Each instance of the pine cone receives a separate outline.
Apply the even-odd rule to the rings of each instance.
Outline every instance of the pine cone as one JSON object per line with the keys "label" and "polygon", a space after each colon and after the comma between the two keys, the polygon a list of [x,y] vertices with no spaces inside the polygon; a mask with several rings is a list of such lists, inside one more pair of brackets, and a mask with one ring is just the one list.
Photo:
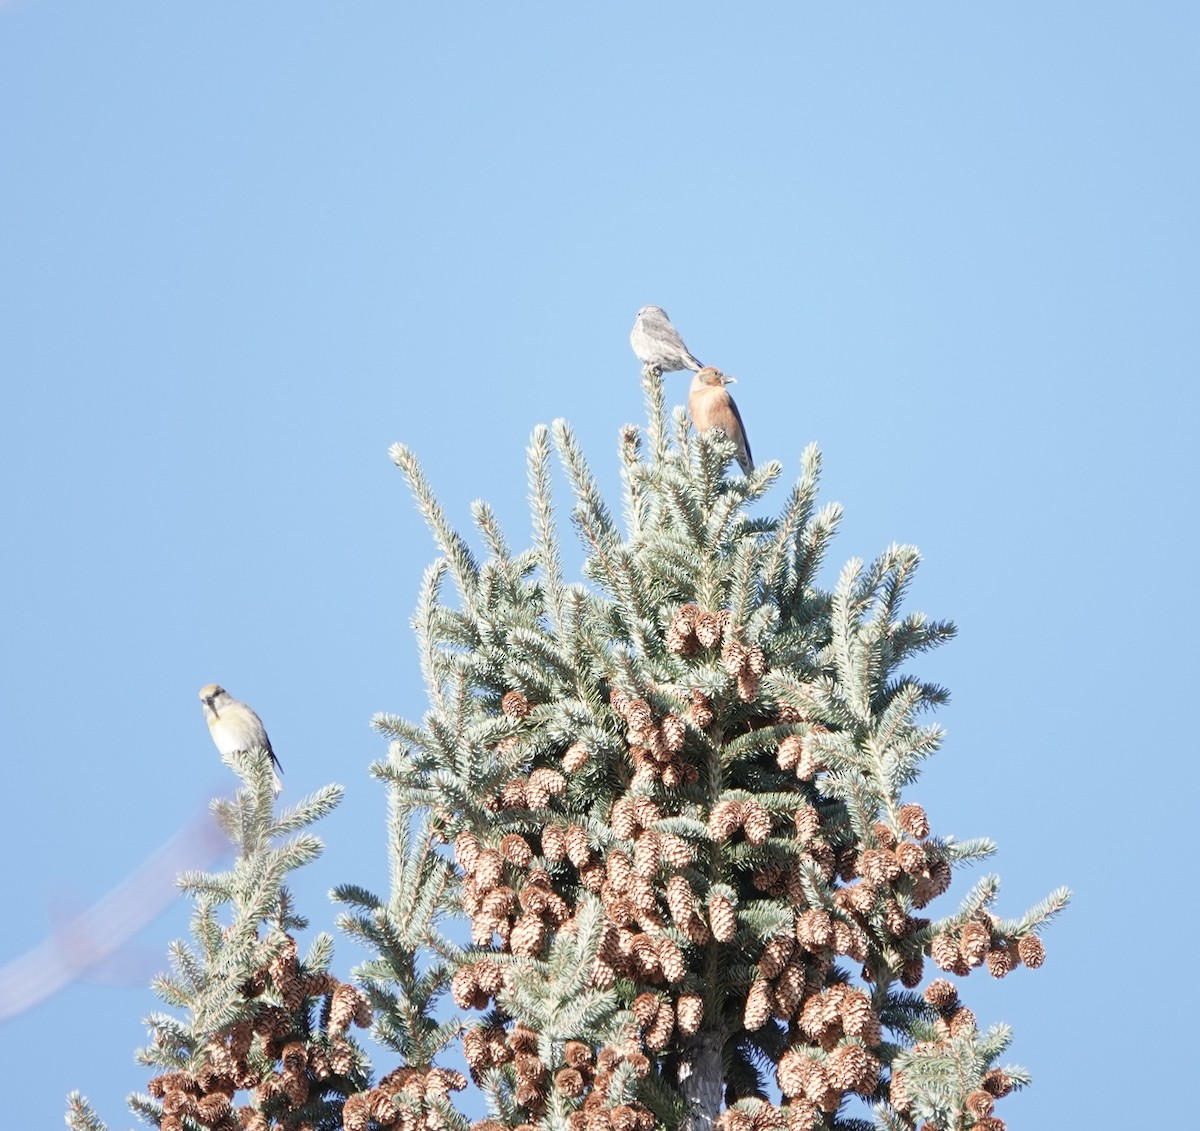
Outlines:
{"label": "pine cone", "polygon": [[930,830],[928,819],[923,808],[919,804],[911,803],[901,806],[898,814],[900,826],[910,835],[918,840],[922,840],[928,837]]}
{"label": "pine cone", "polygon": [[934,937],[930,945],[930,955],[937,966],[941,969],[960,976],[969,973],[970,967],[964,960],[955,937],[947,932]]}
{"label": "pine cone", "polygon": [[543,808],[543,802],[548,802],[548,794],[544,797],[531,797],[526,779],[515,778],[509,780],[503,787],[499,800],[499,808],[507,810],[533,808]]}
{"label": "pine cone", "polygon": [[637,996],[630,1006],[640,1028],[644,1030],[649,1028],[657,1017],[662,1003],[657,994],[649,993],[644,993]]}
{"label": "pine cone", "polygon": [[[343,1127],[346,1131],[367,1131],[371,1116],[371,1098],[369,1093],[364,1092],[348,1096],[344,1102],[342,1111]],[[472,1131],[492,1131],[491,1126],[485,1128],[484,1124],[490,1124],[494,1121],[482,1121],[473,1125]],[[264,1121],[263,1127],[267,1126]]]}
{"label": "pine cone", "polygon": [[786,965],[791,957],[796,945],[795,941],[792,937],[785,935],[778,935],[769,939],[764,947],[758,965],[759,974],[768,980],[776,978]]}
{"label": "pine cone", "polygon": [[826,1060],[826,1070],[835,1088],[843,1092],[853,1092],[864,1095],[870,1094],[877,1085],[881,1068],[879,1061],[858,1044],[848,1042],[833,1049]]}
{"label": "pine cone", "polygon": [[654,719],[652,710],[646,700],[639,698],[630,701],[626,714],[626,719],[630,732],[635,735],[649,735],[654,729]]}
{"label": "pine cone", "polygon": [[884,886],[899,878],[904,873],[901,864],[893,851],[886,849],[865,849],[859,854],[858,870],[865,880],[879,886]]}
{"label": "pine cone", "polygon": [[708,822],[708,835],[713,841],[720,842],[727,840],[742,824],[744,817],[744,808],[741,802],[734,800],[725,800],[719,802],[712,808]]}
{"label": "pine cone", "polygon": [[709,901],[709,916],[713,937],[720,942],[729,942],[734,938],[737,928],[736,911],[731,902],[722,894],[718,892],[712,894]]}
{"label": "pine cone", "polygon": [[560,1070],[555,1074],[554,1081],[555,1089],[561,1094],[571,1098],[581,1097],[585,1090],[585,1082],[582,1074],[577,1068],[568,1067]]}
{"label": "pine cone", "polygon": [[651,798],[643,796],[634,799],[633,804],[634,812],[639,825],[642,829],[647,829],[661,819],[661,813],[657,805]]}
{"label": "pine cone", "polygon": [[928,863],[925,852],[922,846],[913,841],[904,841],[897,845],[894,851],[902,869],[909,875],[915,877],[921,876],[925,871]]}
{"label": "pine cone", "polygon": [[869,915],[875,907],[880,895],[879,889],[868,883],[861,883],[848,886],[843,890],[847,893],[845,897],[848,907],[853,911],[864,916]]}
{"label": "pine cone", "polygon": [[746,648],[736,640],[728,640],[723,647],[721,657],[723,666],[728,675],[737,677],[747,670],[747,662],[748,656]]}
{"label": "pine cone", "polygon": [[[810,1039],[818,1041],[826,1037],[835,1037],[840,1034],[841,1027],[840,1004],[842,993],[835,993],[836,986],[822,993],[813,996],[805,1004],[799,1019],[801,1031]],[[844,984],[841,990],[844,994],[845,988]]]}
{"label": "pine cone", "polygon": [[480,893],[485,893],[500,885],[503,874],[503,859],[497,850],[489,848],[480,852],[476,863],[474,879]]}
{"label": "pine cone", "polygon": [[654,1021],[645,1034],[644,1040],[647,1048],[654,1051],[658,1051],[667,1048],[674,1030],[674,1015],[673,1010],[669,1002],[662,1002],[658,1013]]}
{"label": "pine cone", "polygon": [[965,1100],[965,1105],[970,1113],[977,1119],[991,1115],[994,1108],[995,1099],[991,1093],[983,1089],[978,1089],[969,1093]]}
{"label": "pine cone", "polygon": [[713,701],[705,694],[698,689],[692,689],[690,694],[691,704],[688,710],[688,714],[693,724],[700,730],[706,730],[712,723],[714,719]]}
{"label": "pine cone", "polygon": [[510,690],[503,695],[501,701],[501,711],[507,716],[516,720],[525,719],[531,712],[531,706],[524,694],[516,690]]}
{"label": "pine cone", "polygon": [[1017,953],[1006,945],[1000,945],[988,950],[986,954],[986,961],[989,973],[996,978],[1003,978],[1014,969],[1017,964]]}
{"label": "pine cone", "polygon": [[752,983],[747,995],[743,1015],[743,1026],[750,1031],[756,1031],[764,1026],[770,1017],[772,1010],[771,986],[765,979],[759,979]]}
{"label": "pine cone", "polygon": [[898,1070],[893,1070],[889,1083],[888,1094],[889,1101],[894,1108],[902,1114],[908,1111],[912,1105],[912,1098],[903,1073]]}
{"label": "pine cone", "polygon": [[894,850],[897,846],[898,840],[891,828],[884,821],[875,821],[872,827],[872,831],[878,843],[879,847],[890,850]]}
{"label": "pine cone", "polygon": [[665,979],[669,984],[677,984],[683,980],[687,973],[687,965],[681,950],[674,940],[665,935],[660,935],[654,940],[660,965]]}
{"label": "pine cone", "polygon": [[802,1097],[797,1097],[785,1107],[787,1131],[814,1131],[820,1116],[819,1109],[806,1098]]}
{"label": "pine cone", "polygon": [[354,1013],[359,1004],[359,992],[347,982],[343,982],[335,991],[329,1005],[329,1033],[343,1034],[350,1028],[350,1022],[354,1021]]}
{"label": "pine cone", "polygon": [[782,740],[777,750],[776,761],[779,767],[784,770],[794,770],[799,761],[803,751],[803,738],[798,735],[790,735]]}
{"label": "pine cone", "polygon": [[821,827],[820,814],[815,807],[805,804],[795,811],[794,822],[797,837],[803,844],[812,840],[819,834]]}
{"label": "pine cone", "polygon": [[977,1030],[977,1024],[975,1016],[971,1010],[964,1006],[960,1006],[951,1013],[949,1020],[950,1037],[968,1037]]}
{"label": "pine cone", "polygon": [[703,1017],[703,998],[698,994],[690,993],[681,995],[678,999],[676,1005],[676,1022],[680,1033],[685,1036],[692,1036],[699,1030]]}
{"label": "pine cone", "polygon": [[479,842],[473,833],[469,831],[463,831],[455,838],[455,854],[456,860],[466,874],[470,875],[474,873],[480,850]]}
{"label": "pine cone", "polygon": [[858,962],[865,962],[868,956],[869,943],[865,932],[857,924],[849,923],[839,919],[833,921],[833,941],[832,948],[834,953],[848,957]]}
{"label": "pine cone", "polygon": [[808,1080],[812,1074],[813,1063],[809,1057],[795,1049],[789,1049],[780,1059],[777,1066],[777,1081],[783,1096],[791,1098],[800,1097],[806,1094]]}
{"label": "pine cone", "polygon": [[658,833],[660,850],[664,859],[669,865],[679,868],[685,867],[695,860],[695,852],[689,843],[681,837],[670,833]]}
{"label": "pine cone", "polygon": [[566,858],[566,838],[565,831],[562,827],[555,825],[548,825],[542,830],[541,839],[542,854],[547,861],[558,862]]}
{"label": "pine cone", "polygon": [[664,743],[668,751],[676,753],[682,750],[686,734],[686,725],[681,717],[674,714],[667,714],[660,727]]}
{"label": "pine cone", "polygon": [[772,824],[771,817],[767,809],[754,799],[744,803],[743,810],[743,826],[747,841],[751,844],[760,845],[766,842],[770,837]]}
{"label": "pine cone", "polygon": [[541,952],[545,940],[546,932],[545,925],[539,916],[527,912],[521,916],[513,926],[510,938],[510,949],[514,955],[525,957],[534,957]]}
{"label": "pine cone", "polygon": [[665,634],[665,645],[670,652],[678,655],[689,656],[695,653],[696,643],[694,635],[691,631],[681,632],[673,622]]}
{"label": "pine cone", "polygon": [[637,838],[634,845],[633,866],[635,872],[644,877],[651,877],[658,871],[661,861],[659,835],[651,830],[645,830]]}
{"label": "pine cone", "polygon": [[587,864],[591,856],[588,834],[583,826],[579,824],[572,824],[565,830],[565,837],[567,857],[577,868]]}
{"label": "pine cone", "polygon": [[810,744],[805,742],[795,768],[795,773],[798,780],[810,782],[821,772],[828,768]]}
{"label": "pine cone", "polygon": [[592,1047],[585,1042],[577,1041],[566,1041],[563,1051],[564,1060],[568,1066],[580,1069],[590,1067],[595,1059]]}
{"label": "pine cone", "polygon": [[505,836],[501,839],[499,850],[502,856],[514,865],[520,868],[527,868],[533,859],[533,852],[525,838],[519,834],[513,833]]}
{"label": "pine cone", "polygon": [[574,742],[563,754],[561,764],[564,770],[569,773],[575,773],[588,763],[591,757],[591,751],[583,742]]}
{"label": "pine cone", "polygon": [[834,943],[834,935],[833,922],[828,912],[818,908],[812,908],[798,915],[795,925],[795,937],[805,949],[815,952]]}
{"label": "pine cone", "polygon": [[918,955],[904,961],[901,968],[900,980],[903,986],[912,989],[916,988],[922,981],[924,974],[924,961],[922,956]]}
{"label": "pine cone", "polygon": [[972,967],[976,967],[982,964],[992,944],[990,928],[977,920],[973,920],[965,923],[960,933],[959,948],[964,960]]}
{"label": "pine cone", "polygon": [[981,1083],[983,1088],[996,1098],[1002,1098],[1010,1093],[1013,1088],[1013,1082],[1011,1077],[1001,1069],[992,1069],[983,1075]]}
{"label": "pine cone", "polygon": [[843,997],[839,1006],[839,1010],[843,1031],[849,1036],[861,1038],[869,1048],[878,1044],[881,1038],[881,1024],[871,1005],[870,998],[859,989],[850,989]]}
{"label": "pine cone", "polygon": [[1042,965],[1045,959],[1045,951],[1043,942],[1038,935],[1031,933],[1022,937],[1017,941],[1016,950],[1021,961],[1031,969],[1037,969]]}
{"label": "pine cone", "polygon": [[637,830],[637,823],[632,798],[619,798],[614,802],[609,820],[610,826],[616,836],[624,840],[632,840]]}
{"label": "pine cone", "polygon": [[700,645],[706,648],[711,648],[717,644],[721,637],[722,631],[721,623],[717,615],[703,610],[697,614],[695,624],[695,635]]}
{"label": "pine cone", "polygon": [[[528,779],[530,791],[544,792],[552,797],[562,796],[565,792],[567,787],[566,777],[558,770],[550,767],[539,767],[531,772]],[[544,803],[538,807],[544,807]]]}
{"label": "pine cone", "polygon": [[715,1125],[716,1131],[754,1131],[754,1123],[752,1118],[747,1112],[737,1109],[729,1108],[719,1117]]}

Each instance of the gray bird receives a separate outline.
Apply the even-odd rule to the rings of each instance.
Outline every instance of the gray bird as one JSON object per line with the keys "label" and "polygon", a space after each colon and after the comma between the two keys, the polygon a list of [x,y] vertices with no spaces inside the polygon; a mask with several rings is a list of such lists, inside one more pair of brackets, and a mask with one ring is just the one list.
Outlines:
{"label": "gray bird", "polygon": [[737,380],[712,367],[706,367],[699,370],[693,378],[689,392],[689,410],[694,424],[698,431],[705,432],[718,427],[736,446],[735,457],[745,475],[753,471],[753,461],[741,416],[735,403],[724,386]]}
{"label": "gray bird", "polygon": [[689,351],[664,310],[658,306],[648,305],[638,311],[630,336],[630,342],[635,354],[642,363],[645,370],[656,375],[666,372],[688,369],[694,371],[701,370],[701,364]]}

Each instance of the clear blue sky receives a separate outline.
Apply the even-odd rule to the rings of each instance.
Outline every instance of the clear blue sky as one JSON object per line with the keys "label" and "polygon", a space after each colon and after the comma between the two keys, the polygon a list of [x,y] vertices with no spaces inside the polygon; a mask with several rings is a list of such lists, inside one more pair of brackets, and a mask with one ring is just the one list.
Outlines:
{"label": "clear blue sky", "polygon": [[[407,623],[432,548],[385,447],[410,442],[460,527],[475,496],[492,500],[516,541],[525,538],[524,443],[536,422],[570,418],[611,492],[618,426],[642,414],[627,332],[639,305],[665,305],[695,352],[741,378],[736,393],[758,459],[781,458],[791,478],[810,439],[825,449],[825,497],[848,508],[831,567],[901,540],[921,545],[927,560],[912,605],[959,622],[961,638],[916,669],[951,686],[947,746],[914,791],[941,833],[997,838],[1006,915],[1066,882],[1077,902],[1048,936],[1048,964],[997,983],[977,972],[963,987],[981,1021],[1009,1020],[1035,1087],[1000,1106],[1012,1126],[1126,1125],[1137,1113],[1181,1107],[1177,1084],[1190,1076],[1195,991],[1182,938],[1196,793],[1195,568],[1200,14],[1185,3],[414,5],[0,1],[0,462],[4,481],[0,705],[5,773],[2,965],[119,883],[227,783],[201,719],[196,689],[214,679],[258,707],[283,762],[290,797],[334,779],[347,785],[345,806],[321,828],[330,849],[297,886],[315,927],[332,924],[325,889],[343,880],[383,889],[384,795],[365,770],[385,749],[367,723],[379,709],[419,716],[425,703]],[[108,980],[76,984],[0,1028],[7,1126],[59,1127],[65,1091],[81,1087],[115,1128],[131,1126],[120,1098],[148,1078],[130,1059],[155,1000],[144,984],[187,919],[179,908],[144,929]],[[361,957],[340,940],[340,972]]]}

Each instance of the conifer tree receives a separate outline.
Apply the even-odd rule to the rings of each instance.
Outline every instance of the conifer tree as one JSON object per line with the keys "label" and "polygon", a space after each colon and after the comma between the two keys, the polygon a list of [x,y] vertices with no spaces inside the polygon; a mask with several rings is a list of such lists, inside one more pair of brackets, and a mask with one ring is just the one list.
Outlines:
{"label": "conifer tree", "polygon": [[[277,816],[273,811],[273,771],[266,750],[221,756],[244,782],[234,798],[214,800],[211,811],[238,851],[232,870],[221,873],[185,873],[178,882],[193,901],[192,942],[177,941],[169,948],[173,974],[156,979],[154,990],[172,1008],[185,1011],[185,1018],[158,1012],[146,1018],[152,1042],[136,1054],[140,1063],[161,1071],[149,1081],[146,1094],[131,1094],[127,1104],[143,1121],[164,1131],[263,1131],[275,1127],[322,1129],[341,1127],[344,1097],[362,1090],[367,1080],[367,1058],[347,1030],[371,1024],[370,1005],[362,991],[329,973],[334,941],[328,934],[318,934],[301,962],[294,935],[308,924],[295,910],[285,880],[289,873],[315,859],[323,849],[319,838],[304,830],[338,805],[344,790],[330,785]],[[105,1131],[105,1125],[79,1092],[68,1097],[67,1124],[75,1131]],[[235,1102],[243,1091],[248,1102]]]}
{"label": "conifer tree", "polygon": [[[872,1126],[1000,1129],[994,1101],[1028,1081],[1023,1069],[998,1065],[1011,1037],[1003,1025],[981,1031],[950,980],[925,981],[926,959],[958,978],[985,964],[994,977],[1044,960],[1039,928],[1067,903],[1065,889],[1013,920],[993,912],[1000,882],[986,876],[942,919],[920,914],[950,887],[953,868],[990,856],[992,842],[935,835],[921,806],[906,795],[943,733],[924,717],[948,692],[903,670],[908,661],[952,637],[953,625],[899,609],[920,558],[914,547],[892,545],[873,563],[849,562],[830,593],[816,579],[841,512],[817,505],[818,452],[810,446],[780,516],[768,520],[747,514],[781,474],[776,462],[744,478],[726,474],[734,447],[720,435],[695,436],[680,409],[667,422],[661,377],[646,375],[649,427],[621,432],[624,530],[612,515],[568,426],[536,429],[528,456],[533,545],[514,554],[486,503],[473,506],[485,560],[451,527],[409,448],[392,448],[442,554],[426,574],[415,621],[430,709],[420,724],[382,715],[376,725],[394,740],[387,767],[395,811],[414,817],[392,840],[414,863],[398,875],[389,913],[375,915],[399,934],[417,870],[430,868],[446,910],[469,917],[470,947],[436,941],[438,981],[468,1017],[462,1050],[491,1110],[471,1131],[769,1130]],[[552,496],[552,441],[575,496],[571,517],[586,550],[585,584],[567,582]],[[453,843],[454,873],[430,862],[429,839]],[[447,1105],[426,1125],[463,1127]],[[377,985],[371,999],[383,1015],[391,1008]]]}
{"label": "conifer tree", "polygon": [[[217,813],[242,853],[232,874],[183,878],[196,904],[193,945],[173,947],[174,976],[156,987],[188,1020],[156,1015],[143,1062],[165,1069],[131,1105],[150,1124],[171,1130],[346,1127],[347,1131],[856,1131],[860,1128],[1003,1131],[995,1102],[1029,1080],[1023,1069],[1000,1064],[1011,1038],[1005,1025],[982,1030],[951,979],[928,975],[926,960],[957,979],[984,965],[995,978],[1044,961],[1040,928],[1067,903],[1062,889],[1016,919],[997,916],[998,878],[983,877],[940,919],[923,914],[950,887],[954,869],[991,855],[991,841],[937,835],[910,790],[943,734],[927,717],[948,692],[906,671],[908,662],[952,637],[953,625],[900,610],[920,557],[913,547],[892,545],[872,563],[849,562],[830,592],[817,582],[841,510],[818,502],[819,452],[806,449],[801,474],[776,518],[750,515],[782,473],[775,461],[744,477],[729,473],[734,446],[719,434],[696,436],[681,409],[668,419],[660,376],[646,375],[648,427],[621,431],[622,523],[616,520],[566,423],[535,429],[529,451],[532,546],[514,553],[487,504],[473,506],[483,557],[450,524],[410,449],[392,448],[440,551],[424,577],[413,625],[429,702],[421,722],[380,714],[389,754],[372,769],[389,790],[390,891],[385,899],[349,883],[333,891],[343,929],[373,952],[348,985],[330,975],[331,940],[322,934],[300,964],[292,933],[300,927],[282,878],[318,850],[310,834],[273,846],[337,803],[336,787],[274,818],[266,756],[232,760],[248,786]],[[555,448],[574,498],[570,517],[585,550],[584,582],[568,582],[550,472]],[[347,1027],[366,1024],[393,1063],[377,1082]],[[472,1122],[460,1098],[468,1078],[443,1062],[460,1050],[489,1114]],[[90,1107],[72,1095],[67,1122],[78,1131],[103,1131]]]}

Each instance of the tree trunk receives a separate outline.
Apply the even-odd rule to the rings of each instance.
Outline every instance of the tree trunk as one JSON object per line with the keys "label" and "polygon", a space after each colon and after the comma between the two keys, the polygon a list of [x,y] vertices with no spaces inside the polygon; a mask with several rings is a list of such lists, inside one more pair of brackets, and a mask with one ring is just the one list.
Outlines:
{"label": "tree trunk", "polygon": [[703,1031],[682,1043],[678,1075],[680,1090],[687,1109],[679,1131],[711,1131],[720,1112],[722,1098],[723,1076],[721,1053],[723,1042],[722,1034],[710,1031]]}

